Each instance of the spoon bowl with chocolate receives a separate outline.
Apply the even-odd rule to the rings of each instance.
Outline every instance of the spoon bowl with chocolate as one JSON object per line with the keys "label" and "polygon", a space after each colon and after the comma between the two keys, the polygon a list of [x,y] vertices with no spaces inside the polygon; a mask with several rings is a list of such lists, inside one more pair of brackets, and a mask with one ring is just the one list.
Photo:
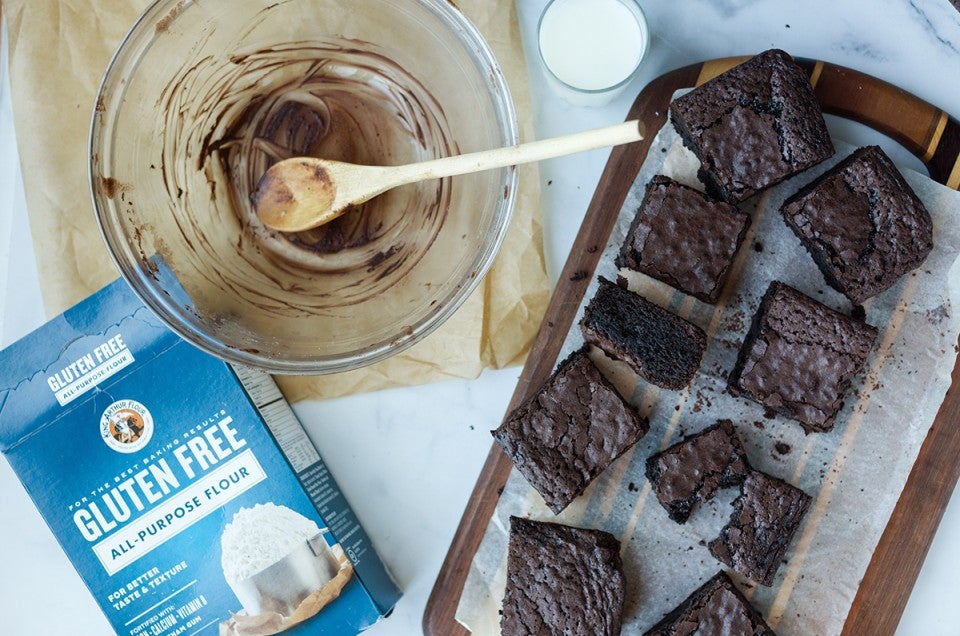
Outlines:
{"label": "spoon bowl with chocolate", "polygon": [[359,205],[386,191],[402,185],[538,161],[597,148],[617,145],[643,140],[639,121],[629,121],[622,124],[491,150],[459,155],[399,166],[366,166],[312,157],[292,157],[272,165],[260,180],[253,197],[258,217],[268,228],[285,232],[298,232],[312,229],[329,222]]}

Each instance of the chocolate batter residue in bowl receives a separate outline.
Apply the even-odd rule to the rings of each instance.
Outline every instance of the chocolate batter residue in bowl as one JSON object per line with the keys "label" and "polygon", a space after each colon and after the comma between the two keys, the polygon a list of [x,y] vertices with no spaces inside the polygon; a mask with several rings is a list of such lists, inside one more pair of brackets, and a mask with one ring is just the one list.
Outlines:
{"label": "chocolate batter residue in bowl", "polygon": [[[329,288],[329,296],[339,296],[338,304],[350,304],[370,298],[396,282],[418,262],[439,232],[449,208],[450,187],[444,179],[383,194],[322,227],[289,235],[265,228],[257,217],[250,198],[261,176],[271,164],[292,156],[315,156],[368,165],[394,165],[454,154],[441,107],[420,82],[369,44],[335,38],[321,41],[295,43],[231,55],[229,66],[208,57],[183,71],[163,91],[164,134],[163,159],[165,187],[172,200],[178,201],[177,226],[184,240],[196,250],[198,259],[224,259],[209,249],[218,242],[210,233],[221,225],[239,224],[240,236],[234,248],[249,268],[261,268],[264,256],[287,275],[312,276],[318,272],[338,278]],[[251,285],[246,271],[222,272],[224,283],[234,289]],[[216,222],[196,216],[197,209],[217,216]],[[190,197],[209,197],[210,203],[191,205]],[[208,187],[195,189],[197,175],[203,175]],[[250,288],[247,293],[260,294],[266,290]]]}
{"label": "chocolate batter residue in bowl", "polygon": [[504,238],[514,203],[516,169],[510,168],[402,186],[370,200],[329,225],[306,232],[283,234],[264,227],[250,197],[269,165],[292,156],[313,156],[367,165],[398,165],[518,143],[516,124],[506,85],[487,44],[455,8],[443,0],[235,0],[229,3],[187,2],[159,32],[153,27],[170,13],[173,0],[152,5],[123,42],[105,75],[91,129],[91,185],[101,231],[122,273],[145,302],[183,337],[222,358],[274,371],[304,373],[344,371],[386,358],[418,341],[448,318],[476,288]]}

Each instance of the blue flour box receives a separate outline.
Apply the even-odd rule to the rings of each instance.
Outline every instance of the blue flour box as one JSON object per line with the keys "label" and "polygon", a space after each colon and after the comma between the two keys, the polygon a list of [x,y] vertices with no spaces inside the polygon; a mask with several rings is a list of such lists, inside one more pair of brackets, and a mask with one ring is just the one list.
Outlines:
{"label": "blue flour box", "polygon": [[233,367],[195,348],[162,325],[120,279],[0,353],[0,448],[116,631],[129,636],[313,634],[354,634],[375,623],[394,606],[399,594],[355,516],[298,420],[268,374]]}

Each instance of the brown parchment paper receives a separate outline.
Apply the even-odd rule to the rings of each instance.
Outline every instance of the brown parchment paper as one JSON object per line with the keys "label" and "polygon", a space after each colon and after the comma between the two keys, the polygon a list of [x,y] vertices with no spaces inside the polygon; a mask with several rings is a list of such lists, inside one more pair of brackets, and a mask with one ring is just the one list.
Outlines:
{"label": "brown parchment paper", "polygon": [[[117,277],[118,273],[98,232],[88,188],[88,130],[99,81],[115,48],[148,2],[144,0],[6,0],[3,6],[9,33],[11,94],[26,200],[46,315],[55,316]],[[288,400],[332,397],[402,385],[415,385],[446,378],[475,378],[485,368],[500,368],[524,361],[550,296],[543,255],[537,167],[520,167],[516,211],[500,253],[483,283],[451,319],[425,340],[388,360],[359,370],[328,376],[277,378]],[[533,139],[532,111],[514,0],[457,0],[456,4],[489,41],[507,79],[517,112],[522,140]]]}
{"label": "brown parchment paper", "polygon": [[[754,219],[734,266],[731,283],[716,307],[702,303],[648,277],[616,269],[614,261],[650,178],[660,172],[702,190],[696,176],[698,160],[684,148],[669,123],[659,134],[623,206],[596,273],[612,279],[623,273],[632,289],[702,327],[710,338],[706,354],[692,386],[681,392],[662,390],[640,381],[624,366],[593,350],[590,356],[626,397],[651,420],[650,432],[588,487],[585,493],[556,517],[517,471],[512,472],[471,566],[456,617],[478,635],[499,633],[499,612],[504,592],[510,514],[606,530],[620,538],[627,586],[623,633],[643,633],[708,578],[724,567],[705,548],[729,519],[737,488],[722,490],[713,501],[696,508],[686,524],[673,523],[652,492],[644,474],[646,457],[724,417],[733,420],[753,467],[786,480],[813,496],[811,506],[788,551],[772,587],[761,586],[734,575],[745,594],[780,636],[840,633],[862,577],[950,383],[960,328],[960,194],[908,169],[903,174],[930,211],[934,224],[934,250],[920,268],[865,304],[866,320],[881,330],[872,353],[849,393],[832,432],[805,436],[799,424],[782,417],[768,417],[761,405],[726,394],[726,380],[768,281],[779,279],[828,305],[849,313],[851,304],[827,286],[813,261],[777,213],[784,198],[854,149],[839,141],[833,159],[761,195],[744,206]],[[558,359],[583,345],[578,316]],[[584,304],[595,294],[596,279],[585,293]]]}

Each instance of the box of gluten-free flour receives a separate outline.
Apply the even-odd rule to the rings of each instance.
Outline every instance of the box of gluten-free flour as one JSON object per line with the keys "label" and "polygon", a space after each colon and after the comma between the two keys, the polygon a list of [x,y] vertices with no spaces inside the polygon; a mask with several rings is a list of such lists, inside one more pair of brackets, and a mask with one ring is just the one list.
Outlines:
{"label": "box of gluten-free flour", "polygon": [[119,279],[0,353],[0,448],[118,634],[160,636],[185,635],[353,634],[373,624],[391,609],[400,596],[369,540],[298,420],[268,374],[231,366],[193,347],[168,330]]}

